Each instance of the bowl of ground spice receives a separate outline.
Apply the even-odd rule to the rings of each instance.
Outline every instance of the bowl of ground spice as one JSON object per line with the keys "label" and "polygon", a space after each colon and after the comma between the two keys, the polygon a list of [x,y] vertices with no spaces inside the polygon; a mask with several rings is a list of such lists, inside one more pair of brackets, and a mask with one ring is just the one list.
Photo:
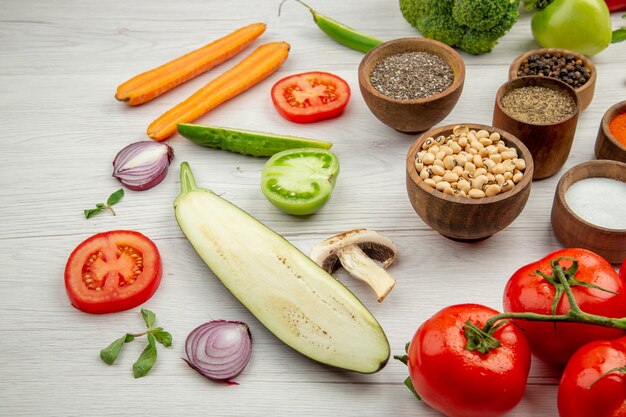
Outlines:
{"label": "bowl of ground spice", "polygon": [[447,238],[462,241],[475,241],[484,239],[505,228],[518,217],[528,200],[533,174],[533,158],[522,142],[506,131],[489,126],[477,124],[443,126],[430,130],[419,137],[408,150],[406,161],[406,186],[409,199],[415,211],[426,224]]}
{"label": "bowl of ground spice", "polygon": [[594,160],[577,165],[566,172],[558,182],[552,207],[551,220],[554,233],[565,247],[579,247],[588,249],[602,256],[611,263],[622,263],[626,257],[626,163],[610,160]]}
{"label": "bowl of ground spice", "polygon": [[584,55],[569,50],[554,48],[543,48],[529,51],[521,55],[512,62],[509,69],[509,80],[526,76],[541,76],[554,78],[564,82],[574,88],[580,100],[581,113],[587,108],[593,99],[597,76],[595,67],[591,60]]}
{"label": "bowl of ground spice", "polygon": [[492,125],[511,133],[521,140],[531,152],[535,166],[533,179],[540,179],[549,177],[557,173],[565,163],[569,155],[574,138],[580,109],[578,97],[573,88],[559,80],[547,77],[535,76],[528,76],[509,81],[500,87],[496,95]]}
{"label": "bowl of ground spice", "polygon": [[599,130],[595,145],[595,154],[597,159],[608,159],[622,162],[626,162],[626,101],[623,101],[611,107],[605,114],[602,120]]}
{"label": "bowl of ground spice", "polygon": [[369,109],[381,122],[401,132],[414,133],[425,131],[445,118],[453,109],[461,94],[465,77],[465,66],[461,57],[455,50],[440,42],[424,38],[402,38],[383,43],[366,54],[360,64],[358,71],[360,90]]}

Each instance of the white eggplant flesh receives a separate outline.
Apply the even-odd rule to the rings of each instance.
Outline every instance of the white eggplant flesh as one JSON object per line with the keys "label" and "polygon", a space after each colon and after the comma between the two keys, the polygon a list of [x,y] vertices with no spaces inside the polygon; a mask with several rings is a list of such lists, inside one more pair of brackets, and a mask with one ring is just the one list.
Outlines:
{"label": "white eggplant flesh", "polygon": [[210,191],[197,187],[187,163],[181,163],[181,192],[174,204],[176,217],[181,229],[201,258],[232,294],[269,330],[282,341],[303,355],[327,365],[363,373],[373,373],[383,368],[389,359],[390,347],[384,331],[371,313],[348,289],[281,236],[234,205]]}

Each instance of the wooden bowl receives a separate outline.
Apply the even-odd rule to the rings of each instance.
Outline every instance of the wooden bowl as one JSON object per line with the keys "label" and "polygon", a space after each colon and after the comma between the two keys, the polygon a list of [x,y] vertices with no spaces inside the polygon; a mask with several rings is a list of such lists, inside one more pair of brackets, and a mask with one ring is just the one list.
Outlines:
{"label": "wooden bowl", "polygon": [[483,129],[492,132],[498,132],[508,146],[516,148],[519,155],[526,161],[526,167],[523,179],[510,190],[495,196],[474,199],[447,195],[440,191],[433,188],[424,182],[419,175],[415,166],[415,159],[423,144],[429,137],[448,136],[456,125],[449,125],[437,128],[427,132],[420,136],[409,149],[406,159],[406,185],[409,198],[413,208],[426,224],[444,236],[454,240],[467,241],[482,240],[507,227],[520,213],[526,204],[530,191],[533,173],[533,160],[530,152],[522,142],[510,133],[490,126],[475,124],[462,124],[476,131]]}
{"label": "wooden bowl", "polygon": [[[445,118],[452,110],[456,104],[461,94],[465,77],[465,65],[460,55],[452,48],[440,42],[430,39],[413,37],[398,39],[386,42],[373,49],[365,55],[359,66],[358,75],[360,90],[365,101],[371,112],[383,123],[401,132],[408,133],[413,133],[425,131]],[[399,100],[384,95],[374,88],[370,81],[370,74],[377,62],[389,56],[416,51],[424,51],[440,56],[451,68],[454,75],[454,81],[450,87],[437,95],[415,100]]]}
{"label": "wooden bowl", "polygon": [[595,155],[597,159],[608,159],[622,162],[626,162],[626,146],[618,141],[611,133],[609,129],[609,123],[613,118],[622,113],[626,113],[626,101],[621,102],[616,104],[607,111],[603,117],[599,130],[595,145]]}
{"label": "wooden bowl", "polygon": [[581,87],[575,89],[580,101],[581,112],[585,110],[590,104],[593,98],[596,84],[597,74],[595,66],[591,60],[584,55],[570,50],[555,48],[544,48],[529,51],[522,54],[513,61],[509,68],[509,80],[519,78],[518,71],[522,63],[531,55],[542,55],[547,53],[551,55],[561,54],[564,55],[573,55],[577,60],[580,59],[586,67],[590,70],[591,76],[589,80]]}
{"label": "wooden bowl", "polygon": [[583,219],[574,213],[566,203],[565,196],[568,189],[573,183],[586,178],[601,177],[619,180],[626,182],[626,163],[609,160],[594,160],[577,165],[566,172],[558,182],[552,207],[551,220],[554,233],[565,247],[578,247],[588,249],[602,256],[610,263],[622,263],[626,257],[626,229],[611,229],[595,225]]}
{"label": "wooden bowl", "polygon": [[[574,138],[580,109],[580,105],[577,94],[569,85],[553,78],[533,76],[528,76],[509,81],[500,87],[496,95],[493,118],[493,126],[509,132],[521,140],[531,152],[535,166],[533,180],[541,179],[549,177],[557,173],[565,163],[569,155]],[[576,111],[570,117],[551,124],[533,124],[516,119],[505,110],[501,103],[502,97],[510,91],[514,89],[527,86],[540,86],[564,91],[576,102]]]}

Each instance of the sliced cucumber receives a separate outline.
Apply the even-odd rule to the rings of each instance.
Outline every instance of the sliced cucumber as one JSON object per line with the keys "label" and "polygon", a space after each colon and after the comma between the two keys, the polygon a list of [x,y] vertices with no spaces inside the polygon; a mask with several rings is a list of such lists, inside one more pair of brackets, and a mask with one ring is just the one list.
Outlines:
{"label": "sliced cucumber", "polygon": [[277,153],[288,149],[301,148],[315,148],[330,149],[333,143],[292,136],[261,132],[202,125],[178,123],[178,131],[181,135],[195,143],[202,146],[224,150],[252,156],[271,156]]}
{"label": "sliced cucumber", "polygon": [[373,316],[349,290],[282,237],[237,207],[208,190],[198,188],[187,163],[181,163],[181,193],[174,202],[176,217],[181,229],[202,259],[234,296],[266,327],[282,341],[305,356],[331,366],[364,373],[373,373],[383,368],[389,359],[390,347],[384,331]]}

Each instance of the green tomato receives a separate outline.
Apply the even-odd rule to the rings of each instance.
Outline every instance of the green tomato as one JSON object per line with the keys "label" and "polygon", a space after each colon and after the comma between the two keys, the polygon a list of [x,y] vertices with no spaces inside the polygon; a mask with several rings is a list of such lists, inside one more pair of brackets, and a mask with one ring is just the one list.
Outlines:
{"label": "green tomato", "polygon": [[545,48],[560,48],[572,50],[588,56],[594,55],[608,47],[611,41],[612,31],[609,10],[604,0],[554,0],[546,7],[535,14],[532,19],[532,33],[539,44]]}
{"label": "green tomato", "polygon": [[339,173],[339,161],[333,153],[323,149],[303,148],[283,151],[272,156],[266,163],[262,171],[261,182],[261,189],[266,198],[274,205],[286,213],[294,215],[308,215],[317,212],[329,199],[334,187],[336,178]]}

